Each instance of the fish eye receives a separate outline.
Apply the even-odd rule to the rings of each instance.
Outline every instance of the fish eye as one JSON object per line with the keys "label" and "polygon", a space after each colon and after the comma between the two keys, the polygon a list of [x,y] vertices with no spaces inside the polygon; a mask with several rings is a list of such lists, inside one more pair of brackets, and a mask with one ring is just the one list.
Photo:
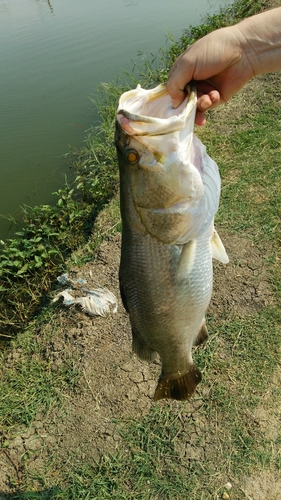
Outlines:
{"label": "fish eye", "polygon": [[126,155],[127,159],[130,164],[136,164],[138,162],[139,158],[139,154],[136,150],[132,149],[128,150],[127,149]]}

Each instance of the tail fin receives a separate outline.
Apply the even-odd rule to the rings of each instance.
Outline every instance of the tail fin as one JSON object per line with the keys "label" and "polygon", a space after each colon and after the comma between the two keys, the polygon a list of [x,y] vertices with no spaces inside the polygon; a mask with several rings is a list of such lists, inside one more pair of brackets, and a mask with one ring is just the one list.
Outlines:
{"label": "tail fin", "polygon": [[165,398],[169,399],[184,400],[188,399],[194,392],[198,383],[202,380],[202,375],[200,371],[194,363],[190,368],[188,372],[176,379],[172,379],[171,377],[160,377],[155,393],[154,398],[154,402]]}

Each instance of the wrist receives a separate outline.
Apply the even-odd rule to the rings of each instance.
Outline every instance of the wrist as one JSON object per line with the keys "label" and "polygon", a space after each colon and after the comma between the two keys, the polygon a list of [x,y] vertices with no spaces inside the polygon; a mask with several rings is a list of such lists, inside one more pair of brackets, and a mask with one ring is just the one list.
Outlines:
{"label": "wrist", "polygon": [[232,27],[236,33],[241,48],[246,58],[254,76],[270,72],[279,71],[281,68],[281,8],[276,8],[251,17],[244,20]]}

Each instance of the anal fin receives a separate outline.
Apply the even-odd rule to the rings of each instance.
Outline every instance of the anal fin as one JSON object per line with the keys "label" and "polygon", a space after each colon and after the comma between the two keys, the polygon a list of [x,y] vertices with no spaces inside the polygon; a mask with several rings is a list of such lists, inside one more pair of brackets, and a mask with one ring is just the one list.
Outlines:
{"label": "anal fin", "polygon": [[183,375],[177,378],[165,377],[160,377],[155,393],[154,397],[154,401],[157,401],[161,399],[168,398],[166,399],[184,400],[188,399],[194,392],[198,383],[202,380],[202,375],[200,371],[194,363],[188,371]]}
{"label": "anal fin", "polygon": [[141,359],[145,361],[151,361],[155,360],[156,352],[147,345],[141,338],[138,332],[134,329],[132,329],[133,340],[132,345],[132,349],[135,354]]}
{"label": "anal fin", "polygon": [[193,345],[196,346],[197,346],[203,343],[208,337],[209,336],[205,318],[204,319],[204,320],[199,331],[197,336],[194,341]]}

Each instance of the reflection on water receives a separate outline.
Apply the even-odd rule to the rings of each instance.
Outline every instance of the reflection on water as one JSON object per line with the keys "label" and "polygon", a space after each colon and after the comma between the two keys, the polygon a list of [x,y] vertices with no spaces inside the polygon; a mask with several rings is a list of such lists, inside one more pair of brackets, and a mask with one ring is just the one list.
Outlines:
{"label": "reflection on water", "polygon": [[[195,3],[184,0],[163,1],[155,0],[63,0],[0,0],[0,65],[1,69],[0,94],[0,213],[13,213],[22,204],[52,203],[54,199],[51,192],[57,190],[67,169],[64,156],[70,145],[75,148],[82,147],[86,131],[95,120],[93,108],[89,97],[95,93],[100,82],[114,81],[124,69],[131,70],[134,62],[139,62],[138,52],[156,52],[159,47],[165,44],[165,33],[170,32],[176,37],[180,36],[182,29],[200,21],[201,14],[210,10],[209,0],[199,0]],[[0,238],[5,238],[8,224],[0,221]],[[216,0],[212,2],[212,11],[218,8],[220,2]]]}

